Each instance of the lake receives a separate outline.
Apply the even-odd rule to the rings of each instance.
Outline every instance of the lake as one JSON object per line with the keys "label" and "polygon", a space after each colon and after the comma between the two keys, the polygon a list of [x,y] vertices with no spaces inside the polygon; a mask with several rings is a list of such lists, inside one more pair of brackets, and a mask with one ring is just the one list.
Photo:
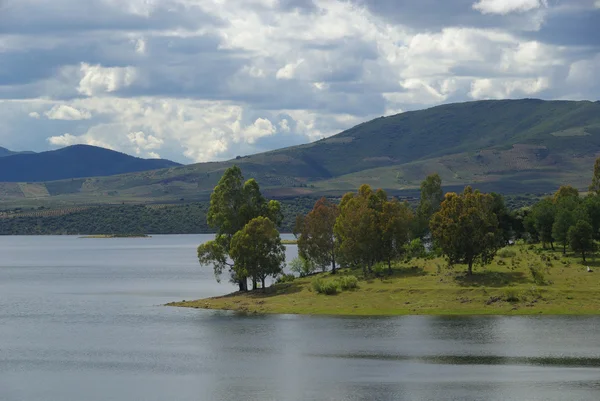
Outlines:
{"label": "lake", "polygon": [[[430,317],[358,318],[291,316],[242,316],[233,313],[164,307],[166,302],[214,296],[235,290],[228,282],[216,283],[211,269],[199,267],[194,248],[210,235],[188,235],[180,236],[156,236],[146,239],[80,239],[76,237],[0,237],[0,401],[184,400],[344,400],[599,400],[600,392],[600,317]],[[297,250],[290,245],[287,258],[292,258]]]}

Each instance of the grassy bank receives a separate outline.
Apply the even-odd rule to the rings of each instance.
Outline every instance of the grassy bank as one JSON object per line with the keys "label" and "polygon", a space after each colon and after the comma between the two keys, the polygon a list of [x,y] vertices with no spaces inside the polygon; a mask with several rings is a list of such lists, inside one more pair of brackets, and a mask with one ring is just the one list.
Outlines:
{"label": "grassy bank", "polygon": [[[467,277],[464,273],[464,266],[448,268],[446,262],[441,258],[427,260],[421,259],[394,266],[392,274],[383,273],[378,277],[364,277],[361,270],[345,270],[335,277],[327,273],[305,278],[300,278],[288,283],[275,285],[262,292],[236,293],[221,297],[168,304],[172,306],[211,309],[230,310],[253,313],[364,315],[397,315],[420,314],[445,315],[502,315],[563,314],[600,314],[600,261],[589,261],[584,266],[578,257],[526,246],[515,246],[501,251],[492,264],[484,268],[478,268],[473,276]],[[341,291],[334,295],[322,295],[314,290],[313,281],[319,278],[327,282],[336,280],[345,275],[355,275],[358,279],[358,289]],[[596,272],[588,273],[585,266],[596,268]],[[532,267],[537,278],[532,274]]]}

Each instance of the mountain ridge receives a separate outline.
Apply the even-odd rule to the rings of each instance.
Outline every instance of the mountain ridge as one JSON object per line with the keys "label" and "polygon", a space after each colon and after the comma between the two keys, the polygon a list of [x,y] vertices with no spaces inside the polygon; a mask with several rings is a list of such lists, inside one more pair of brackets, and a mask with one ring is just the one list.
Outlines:
{"label": "mountain ridge", "polygon": [[179,166],[180,164],[167,160],[159,159],[142,159],[119,152],[103,148],[87,145],[73,145],[60,149],[37,153],[16,153],[0,158],[0,182],[39,182],[88,177],[105,176]]}
{"label": "mountain ridge", "polygon": [[[582,101],[548,101],[536,99],[490,100],[448,104],[367,121],[333,136],[310,143],[237,158],[222,162],[211,162],[110,176],[40,183],[48,192],[49,198],[62,202],[78,203],[95,202],[166,202],[207,198],[226,168],[238,164],[247,178],[255,178],[269,196],[278,197],[337,195],[353,190],[364,183],[393,192],[417,192],[421,180],[430,173],[438,172],[449,189],[470,185],[489,191],[516,193],[552,191],[562,184],[570,184],[583,189],[589,183],[595,158],[600,152],[600,102]],[[0,189],[0,199],[7,199],[7,193],[19,192]]]}

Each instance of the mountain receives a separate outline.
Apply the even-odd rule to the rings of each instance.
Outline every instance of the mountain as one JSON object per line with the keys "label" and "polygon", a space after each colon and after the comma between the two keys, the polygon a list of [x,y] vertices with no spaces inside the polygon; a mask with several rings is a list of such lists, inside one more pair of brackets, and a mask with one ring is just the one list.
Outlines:
{"label": "mountain", "polygon": [[20,154],[32,154],[36,152],[25,151],[21,152],[15,152],[3,147],[0,147],[0,157],[4,157],[9,156]]}
{"label": "mountain", "polygon": [[76,145],[56,150],[38,153],[21,153],[0,157],[0,182],[36,182],[87,177],[104,176],[172,167],[181,165],[171,161],[159,159],[143,159],[106,149],[87,145]]}
{"label": "mountain", "polygon": [[407,112],[366,122],[334,136],[309,144],[286,148],[223,162],[205,163],[105,177],[49,182],[16,188],[8,184],[0,184],[0,199],[37,198],[41,194],[58,202],[162,202],[179,200],[206,199],[226,168],[235,164],[239,165],[247,177],[255,177],[270,197],[289,197],[308,195],[338,194],[355,189],[364,182],[393,193],[416,194],[425,175],[435,172],[440,174],[447,189],[457,190],[468,184],[485,191],[517,194],[553,191],[560,185],[568,183],[583,189],[590,183],[594,159],[600,154],[600,102],[580,101],[547,101],[532,99],[480,101],[444,105],[424,110]]}

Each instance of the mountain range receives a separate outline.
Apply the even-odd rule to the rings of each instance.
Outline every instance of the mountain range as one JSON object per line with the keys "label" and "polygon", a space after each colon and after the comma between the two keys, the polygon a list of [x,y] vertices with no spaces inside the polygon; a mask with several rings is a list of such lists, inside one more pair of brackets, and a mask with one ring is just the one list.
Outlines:
{"label": "mountain range", "polygon": [[[506,193],[538,193],[552,191],[562,184],[570,184],[583,189],[590,183],[594,161],[600,152],[600,102],[582,101],[546,101],[534,99],[481,101],[443,105],[424,110],[407,112],[366,122],[331,137],[311,143],[225,161],[178,166],[172,163],[168,168],[103,177],[57,180],[42,174],[21,179],[19,175],[10,176],[13,181],[53,181],[34,184],[0,184],[0,200],[13,202],[36,201],[53,201],[64,203],[165,202],[179,200],[206,199],[225,169],[235,163],[240,166],[247,178],[254,176],[270,197],[288,197],[342,194],[364,183],[396,193],[416,193],[423,177],[435,171],[440,174],[447,189],[456,189],[469,184],[486,191]],[[81,171],[79,177],[98,175],[104,170],[98,169]],[[16,157],[26,158],[36,155],[18,155],[0,159],[0,171],[7,170],[1,163]],[[115,166],[103,166],[113,174],[119,171]]]}
{"label": "mountain range", "polygon": [[4,148],[0,148],[0,182],[38,182],[87,177],[106,176],[179,166],[180,164],[167,160],[159,159],[142,159],[107,149],[85,145],[75,145],[52,151],[36,153],[32,152],[13,152]]}

